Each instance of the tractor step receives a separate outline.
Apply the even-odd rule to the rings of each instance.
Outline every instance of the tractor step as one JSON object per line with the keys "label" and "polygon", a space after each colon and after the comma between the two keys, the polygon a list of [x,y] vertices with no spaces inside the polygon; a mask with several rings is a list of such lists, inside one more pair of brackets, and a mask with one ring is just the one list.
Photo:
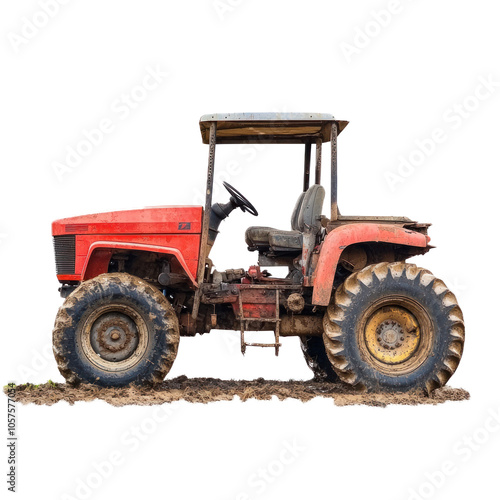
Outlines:
{"label": "tractor step", "polygon": [[265,347],[279,347],[283,344],[279,343],[278,344],[272,343],[267,343],[269,344],[261,343],[251,343],[245,342],[245,346]]}
{"label": "tractor step", "polygon": [[[275,347],[275,356],[279,356],[279,349],[282,345],[279,341],[279,329],[280,325],[279,310],[279,291],[277,288],[276,292],[276,296],[275,318],[245,318],[241,296],[241,293],[239,296],[239,310],[240,332],[241,351],[244,356],[247,347]],[[247,327],[249,322],[274,323],[274,329],[275,343],[250,343],[246,342],[244,337],[245,327]]]}
{"label": "tractor step", "polygon": [[[275,337],[275,343],[251,343],[245,341],[244,333],[245,331],[244,324],[247,320],[241,321],[240,341],[241,339],[241,351],[244,355],[247,347],[275,347],[275,355],[278,356],[279,354],[279,348],[283,345],[279,341],[279,322],[274,322],[276,326],[274,331]],[[261,319],[257,321],[262,321]]]}

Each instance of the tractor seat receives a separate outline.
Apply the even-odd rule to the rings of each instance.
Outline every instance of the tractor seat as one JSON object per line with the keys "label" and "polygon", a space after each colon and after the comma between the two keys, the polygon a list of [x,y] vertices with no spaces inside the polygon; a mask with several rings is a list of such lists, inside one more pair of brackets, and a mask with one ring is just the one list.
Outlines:
{"label": "tractor seat", "polygon": [[323,187],[319,185],[313,185],[305,192],[301,193],[295,205],[291,219],[292,231],[281,230],[270,227],[262,226],[253,226],[248,228],[245,234],[245,240],[250,251],[258,250],[260,252],[270,250],[282,253],[301,253],[303,245],[303,231],[312,230],[316,235],[320,228],[320,216],[325,193]]}
{"label": "tractor seat", "polygon": [[250,251],[260,250],[267,250],[271,248],[276,251],[286,252],[295,250],[299,253],[302,249],[302,233],[299,231],[288,231],[275,229],[270,227],[252,226],[247,229],[245,235],[245,239]]}

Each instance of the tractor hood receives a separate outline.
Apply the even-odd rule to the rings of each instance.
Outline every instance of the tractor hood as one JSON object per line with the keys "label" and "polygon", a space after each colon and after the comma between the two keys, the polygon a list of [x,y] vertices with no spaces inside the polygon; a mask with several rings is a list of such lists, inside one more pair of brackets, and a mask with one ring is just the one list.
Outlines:
{"label": "tractor hood", "polygon": [[77,234],[170,234],[201,233],[202,217],[203,210],[201,206],[164,206],[134,210],[110,212],[79,216],[57,220],[52,223],[52,236]]}

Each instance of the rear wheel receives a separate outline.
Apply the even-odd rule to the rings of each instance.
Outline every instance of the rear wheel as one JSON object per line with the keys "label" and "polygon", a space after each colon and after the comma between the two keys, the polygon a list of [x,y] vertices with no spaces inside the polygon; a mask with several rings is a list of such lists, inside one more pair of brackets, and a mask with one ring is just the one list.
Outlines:
{"label": "rear wheel", "polygon": [[179,340],[179,326],[174,310],[161,292],[141,279],[124,273],[113,273],[101,275],[80,285],[66,300],[57,315],[53,333],[53,348],[60,372],[70,384],[85,382],[105,386],[125,386],[133,383],[140,384],[161,382],[170,369],[176,356]]}
{"label": "rear wheel", "polygon": [[300,336],[300,342],[302,351],[307,364],[314,374],[314,380],[321,381],[335,382],[339,380],[338,376],[333,369],[327,355],[322,337],[314,336]]}
{"label": "rear wheel", "polygon": [[428,393],[444,385],[457,369],[462,355],[465,332],[462,313],[455,297],[441,280],[437,279],[428,271],[411,264],[398,262],[372,265],[350,276],[337,290],[332,304],[328,307],[324,320],[324,338],[327,355],[341,380],[362,390],[375,391],[408,391],[414,389],[422,389]]}

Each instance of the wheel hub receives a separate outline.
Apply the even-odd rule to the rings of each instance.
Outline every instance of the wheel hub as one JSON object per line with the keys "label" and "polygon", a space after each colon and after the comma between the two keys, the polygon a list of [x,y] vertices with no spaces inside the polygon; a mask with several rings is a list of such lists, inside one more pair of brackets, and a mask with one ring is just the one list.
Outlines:
{"label": "wheel hub", "polygon": [[384,320],[377,328],[377,339],[381,346],[387,349],[394,349],[401,346],[404,339],[404,332],[403,328],[400,324],[393,320]]}
{"label": "wheel hub", "polygon": [[392,305],[382,307],[378,309],[371,315],[366,324],[364,335],[367,348],[371,355],[379,361],[388,364],[395,364],[402,363],[410,359],[417,350],[420,340],[420,331],[418,323],[414,315],[410,313],[407,309],[401,306]]}
{"label": "wheel hub", "polygon": [[100,357],[108,361],[122,361],[130,357],[136,349],[139,342],[139,336],[137,328],[134,322],[131,318],[124,314],[116,312],[112,312],[104,314],[96,320],[92,326],[90,333],[91,346]]}

